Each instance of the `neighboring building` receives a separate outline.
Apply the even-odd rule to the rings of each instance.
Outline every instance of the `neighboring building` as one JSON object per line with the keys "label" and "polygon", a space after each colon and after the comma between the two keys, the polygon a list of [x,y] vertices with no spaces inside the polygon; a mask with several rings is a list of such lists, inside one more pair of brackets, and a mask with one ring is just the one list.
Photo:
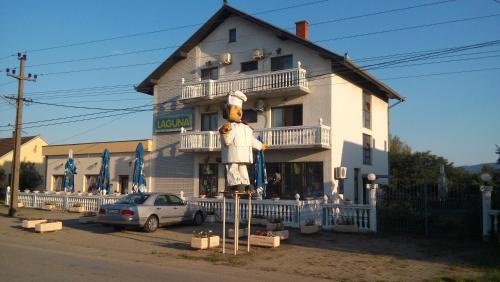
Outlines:
{"label": "neighboring building", "polygon": [[[21,138],[21,145],[20,162],[31,162],[35,164],[36,169],[43,177],[44,171],[42,151],[42,147],[48,144],[41,136],[27,136]],[[7,185],[10,185],[13,154],[14,144],[13,138],[0,138],[0,165],[4,170],[7,177]],[[35,188],[34,186],[29,188]]]}
{"label": "neighboring building", "polygon": [[66,161],[67,161],[69,150],[73,150],[73,156],[77,172],[75,176],[75,192],[91,192],[92,188],[96,182],[101,168],[101,155],[105,148],[110,152],[110,181],[113,185],[114,190],[118,192],[125,193],[131,192],[136,147],[141,142],[144,148],[144,174],[146,175],[147,187],[150,187],[151,180],[150,165],[152,146],[152,140],[131,140],[128,141],[101,142],[44,146],[42,150],[45,157],[45,189],[48,191],[61,191]]}
{"label": "neighboring building", "polygon": [[[220,162],[220,148],[218,128],[226,122],[222,117],[221,107],[229,90],[240,90],[246,93],[249,99],[244,105],[244,118],[271,148],[266,152],[267,172],[270,192],[284,199],[292,199],[297,192],[303,197],[320,197],[334,193],[342,194],[358,203],[367,202],[367,194],[364,185],[367,173],[374,172],[382,179],[388,176],[389,99],[404,99],[390,88],[346,59],[307,40],[308,23],[304,21],[296,23],[296,34],[290,33],[231,7],[226,4],[138,86],[138,91],[154,96],[154,115],[152,185],[154,190],[178,193],[182,190],[188,195],[198,195],[201,191],[213,196],[225,187],[225,168]],[[333,175],[336,167],[347,167],[347,179],[340,181]]]}

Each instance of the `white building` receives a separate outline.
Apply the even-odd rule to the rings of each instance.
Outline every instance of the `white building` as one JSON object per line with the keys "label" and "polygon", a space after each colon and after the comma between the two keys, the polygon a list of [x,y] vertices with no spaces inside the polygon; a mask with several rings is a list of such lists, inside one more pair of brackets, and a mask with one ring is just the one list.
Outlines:
{"label": "white building", "polygon": [[[155,109],[153,139],[152,186],[154,190],[177,193],[182,190],[188,195],[197,195],[202,191],[211,196],[225,188],[225,168],[220,162],[220,147],[217,129],[226,122],[222,117],[221,107],[229,90],[240,90],[246,93],[249,99],[245,104],[244,118],[271,148],[265,153],[269,180],[268,190],[282,198],[293,198],[297,192],[303,197],[322,197],[336,192],[359,203],[366,202],[367,197],[363,183],[367,173],[372,172],[385,179],[388,173],[389,99],[404,99],[390,88],[346,59],[307,40],[308,23],[304,21],[296,23],[296,35],[225,5],[137,87],[138,91],[154,96]],[[333,173],[336,167],[347,167],[347,178],[340,182]]]}
{"label": "white building", "polygon": [[104,150],[108,149],[110,156],[110,183],[113,184],[113,190],[123,193],[127,193],[132,191],[132,182],[134,163],[136,155],[135,151],[138,144],[142,143],[144,150],[144,173],[146,177],[147,187],[150,188],[151,178],[151,171],[150,167],[152,146],[152,140],[131,140],[127,141],[118,141],[87,143],[56,145],[50,145],[42,147],[42,153],[45,158],[45,190],[50,191],[62,191],[62,182],[69,151],[72,150],[75,165],[77,169],[77,173],[75,176],[74,192],[92,192],[91,189],[96,183],[101,167],[101,157]]}

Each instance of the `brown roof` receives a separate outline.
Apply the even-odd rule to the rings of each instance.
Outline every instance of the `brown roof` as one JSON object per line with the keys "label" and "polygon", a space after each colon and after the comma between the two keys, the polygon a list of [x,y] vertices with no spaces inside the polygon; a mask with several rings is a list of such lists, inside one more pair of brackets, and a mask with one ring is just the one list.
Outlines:
{"label": "brown roof", "polygon": [[[13,150],[14,146],[13,138],[0,138],[0,156],[2,156],[8,153]],[[25,137],[21,137],[21,144],[24,144],[37,137],[38,136],[27,136]]]}
{"label": "brown roof", "polygon": [[359,86],[387,99],[393,99],[404,100],[404,97],[400,96],[397,92],[351,62],[343,57],[331,51],[287,31],[236,9],[226,4],[225,4],[202,26],[181,46],[174,52],[142,82],[136,88],[137,91],[147,94],[153,95],[153,87],[160,78],[171,68],[178,62],[186,58],[189,51],[196,46],[225,20],[232,15],[238,16],[255,24],[263,27],[274,32],[279,38],[291,40],[297,43],[305,46],[317,52],[321,56],[331,60],[332,64],[332,72],[333,72]]}

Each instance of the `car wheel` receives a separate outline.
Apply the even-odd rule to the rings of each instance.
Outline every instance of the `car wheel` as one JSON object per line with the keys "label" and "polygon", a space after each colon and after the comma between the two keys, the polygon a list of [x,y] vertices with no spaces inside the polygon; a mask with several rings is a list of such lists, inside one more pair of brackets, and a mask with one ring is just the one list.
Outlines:
{"label": "car wheel", "polygon": [[204,220],[203,216],[201,212],[197,212],[194,217],[193,222],[193,224],[197,226],[201,225],[204,221]]}
{"label": "car wheel", "polygon": [[121,225],[113,225],[113,229],[116,231],[123,231],[125,228],[125,226]]}
{"label": "car wheel", "polygon": [[144,231],[149,233],[157,230],[159,224],[158,219],[156,216],[152,215],[146,220],[144,227],[143,226]]}

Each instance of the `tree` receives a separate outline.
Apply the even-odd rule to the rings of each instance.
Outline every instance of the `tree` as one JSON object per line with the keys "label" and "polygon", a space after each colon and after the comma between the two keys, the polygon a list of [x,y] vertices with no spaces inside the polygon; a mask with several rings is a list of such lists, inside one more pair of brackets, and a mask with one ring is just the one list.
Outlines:
{"label": "tree", "polygon": [[39,187],[42,182],[42,177],[38,172],[36,169],[35,164],[31,162],[23,162],[21,163],[20,174],[20,188],[23,189],[34,189],[38,187]]}
{"label": "tree", "polygon": [[3,167],[0,167],[0,187],[6,186],[6,181],[7,177],[5,173],[5,171]]}

